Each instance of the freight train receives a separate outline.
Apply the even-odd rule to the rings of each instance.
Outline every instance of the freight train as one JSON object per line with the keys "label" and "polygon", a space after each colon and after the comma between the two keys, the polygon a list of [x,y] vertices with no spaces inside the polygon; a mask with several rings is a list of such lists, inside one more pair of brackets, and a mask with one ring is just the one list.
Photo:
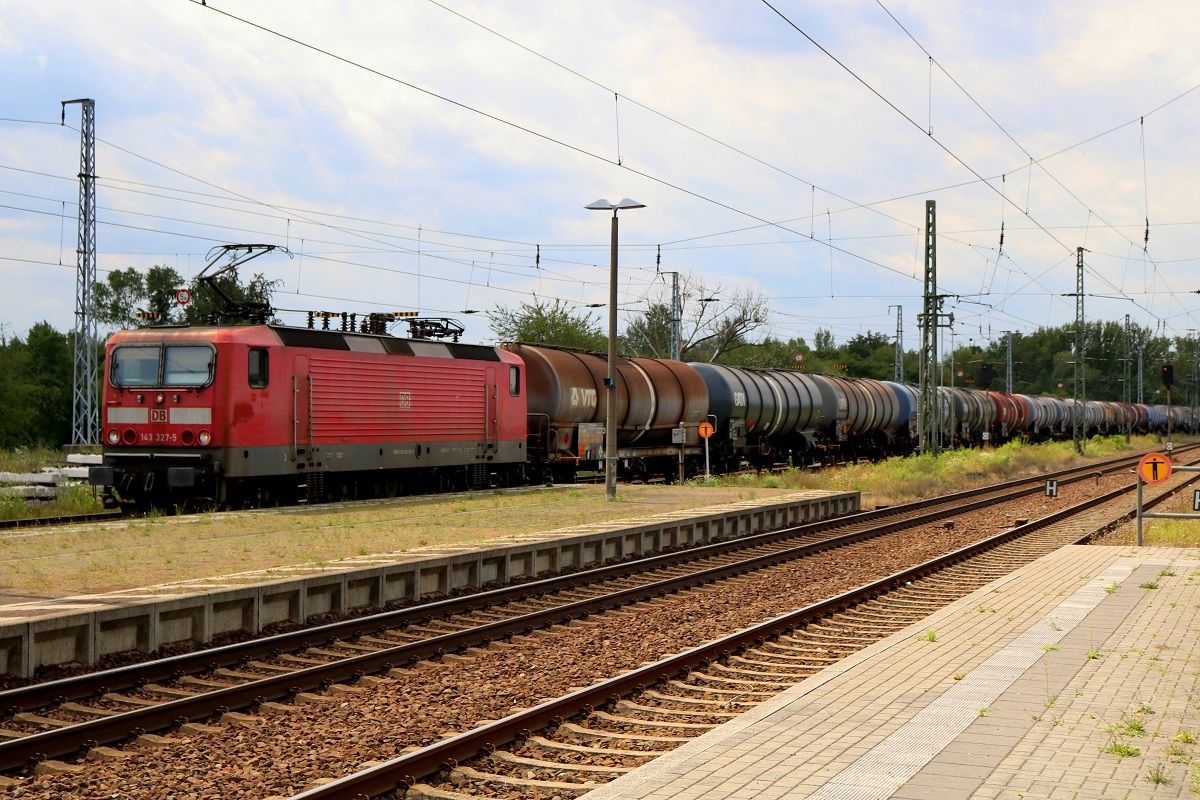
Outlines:
{"label": "freight train", "polygon": [[[523,343],[493,347],[390,335],[379,318],[359,326],[343,317],[342,330],[265,324],[150,327],[115,333],[107,343],[102,413],[103,465],[89,470],[108,507],[283,504],[571,480],[581,471],[601,470],[607,402],[617,402],[619,472],[625,479],[676,479],[702,472],[707,457],[714,473],[784,463],[797,465],[910,453],[916,447],[916,389],[895,382],[644,358],[620,358],[615,392],[606,389],[607,359],[588,352]],[[1070,400],[943,387],[939,391],[942,445],[969,444],[1020,437],[1038,440],[1071,434],[1073,404]],[[1086,434],[1117,432],[1126,418],[1137,432],[1162,431],[1169,425],[1166,407],[1089,401],[1083,406]],[[1177,432],[1192,429],[1189,408],[1171,408],[1170,423]],[[434,323],[410,327],[427,335],[450,330]],[[704,421],[714,429],[706,444],[699,435]]]}

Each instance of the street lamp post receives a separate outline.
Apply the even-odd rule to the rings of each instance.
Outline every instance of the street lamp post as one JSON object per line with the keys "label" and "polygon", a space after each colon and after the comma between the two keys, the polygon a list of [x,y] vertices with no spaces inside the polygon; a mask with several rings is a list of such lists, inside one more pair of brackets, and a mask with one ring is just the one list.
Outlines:
{"label": "street lamp post", "polygon": [[618,222],[617,212],[622,209],[645,208],[644,204],[626,198],[615,204],[602,198],[584,207],[589,210],[612,210],[610,265],[608,349],[608,374],[605,380],[606,399],[605,446],[605,469],[606,499],[612,501],[616,499],[617,455],[617,351],[616,347],[617,337]]}

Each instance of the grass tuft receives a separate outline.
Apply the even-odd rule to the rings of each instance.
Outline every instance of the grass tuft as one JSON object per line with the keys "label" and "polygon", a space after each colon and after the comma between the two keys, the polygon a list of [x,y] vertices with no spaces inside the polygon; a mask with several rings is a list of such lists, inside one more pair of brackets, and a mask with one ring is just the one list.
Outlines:
{"label": "grass tuft", "polygon": [[1118,743],[1114,742],[1100,752],[1114,755],[1121,759],[1129,757],[1140,757],[1141,753],[1140,748],[1122,743]]}

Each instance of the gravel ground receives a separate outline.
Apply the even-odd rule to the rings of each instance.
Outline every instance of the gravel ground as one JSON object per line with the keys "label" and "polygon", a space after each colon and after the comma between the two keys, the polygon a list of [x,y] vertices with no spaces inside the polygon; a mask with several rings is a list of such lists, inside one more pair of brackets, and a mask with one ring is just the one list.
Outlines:
{"label": "gravel ground", "polygon": [[298,705],[280,714],[261,713],[246,723],[224,721],[208,732],[168,735],[160,748],[133,752],[122,761],[86,763],[78,773],[39,776],[0,790],[0,797],[73,799],[122,797],[167,800],[291,796],[318,780],[347,774],[364,762],[387,759],[491,719],[701,643],[866,582],[1003,530],[1019,518],[1036,518],[1122,484],[1128,476],[1119,475],[1062,487],[1056,500],[1037,495],[958,518],[952,530],[942,525],[888,537],[753,574],[757,578],[699,590],[660,602],[594,618],[591,624],[561,628],[483,653],[473,660],[421,669],[350,695],[329,694],[317,705]]}
{"label": "gravel ground", "polygon": [[351,504],[148,518],[73,526],[0,532],[0,603],[121,590],[287,565],[331,565],[346,557],[402,552],[430,545],[476,543],[494,538],[749,500],[768,500],[789,490],[709,487],[692,485],[621,485],[616,504],[605,501],[604,485],[567,485],[530,489],[383,500]]}

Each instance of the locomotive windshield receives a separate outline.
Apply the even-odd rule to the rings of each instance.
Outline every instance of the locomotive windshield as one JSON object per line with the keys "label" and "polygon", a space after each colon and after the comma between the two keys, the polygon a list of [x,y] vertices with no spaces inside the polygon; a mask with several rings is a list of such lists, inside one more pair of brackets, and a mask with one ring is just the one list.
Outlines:
{"label": "locomotive windshield", "polygon": [[211,382],[214,359],[212,350],[205,346],[165,346],[163,385],[172,387],[181,386],[203,386]]}
{"label": "locomotive windshield", "polygon": [[213,349],[207,345],[125,345],[114,348],[111,358],[110,381],[113,386],[126,388],[143,387],[199,387],[207,385],[212,381],[215,356]]}
{"label": "locomotive windshield", "polygon": [[112,385],[122,387],[152,387],[158,384],[160,346],[122,346],[113,350],[110,378]]}

